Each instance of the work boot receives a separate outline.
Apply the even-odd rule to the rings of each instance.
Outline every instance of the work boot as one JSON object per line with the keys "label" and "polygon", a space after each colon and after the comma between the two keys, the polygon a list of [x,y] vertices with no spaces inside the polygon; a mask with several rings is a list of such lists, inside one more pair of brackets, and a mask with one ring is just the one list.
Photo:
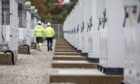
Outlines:
{"label": "work boot", "polygon": [[52,51],[52,48],[49,49]]}

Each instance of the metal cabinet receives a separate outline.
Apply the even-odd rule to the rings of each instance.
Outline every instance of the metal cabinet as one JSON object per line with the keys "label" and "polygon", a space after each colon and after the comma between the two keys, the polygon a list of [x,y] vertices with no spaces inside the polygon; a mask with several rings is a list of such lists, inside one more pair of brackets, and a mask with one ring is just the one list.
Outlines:
{"label": "metal cabinet", "polygon": [[139,73],[140,69],[139,68],[139,64],[140,64],[138,60],[140,60],[139,57],[140,54],[138,53],[139,51],[139,39],[137,35],[138,35],[140,25],[139,27],[139,22],[138,18],[139,20],[140,10],[139,12],[140,8],[140,1],[138,0],[123,0],[123,2],[125,14],[123,25],[125,38],[125,65],[124,69],[125,71],[124,75],[125,77],[125,81],[129,82],[131,84],[138,84],[140,81]]}

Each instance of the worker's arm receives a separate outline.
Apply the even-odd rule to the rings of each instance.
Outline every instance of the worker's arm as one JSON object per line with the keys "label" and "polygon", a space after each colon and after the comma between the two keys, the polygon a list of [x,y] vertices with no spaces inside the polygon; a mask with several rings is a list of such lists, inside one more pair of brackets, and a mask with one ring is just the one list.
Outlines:
{"label": "worker's arm", "polygon": [[45,29],[46,28],[42,27],[42,33],[44,37],[45,35]]}

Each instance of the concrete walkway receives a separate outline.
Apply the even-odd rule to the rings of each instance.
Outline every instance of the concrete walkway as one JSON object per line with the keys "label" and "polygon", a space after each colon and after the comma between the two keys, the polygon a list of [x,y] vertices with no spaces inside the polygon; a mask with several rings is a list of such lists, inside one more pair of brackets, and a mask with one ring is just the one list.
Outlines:
{"label": "concrete walkway", "polygon": [[17,65],[0,65],[0,84],[49,84],[49,75],[51,71],[51,66],[52,62],[53,52],[48,52],[46,46],[45,42],[44,44],[44,48],[43,46],[42,51],[32,50],[31,51],[31,55],[25,55],[19,54],[18,61],[16,64]]}

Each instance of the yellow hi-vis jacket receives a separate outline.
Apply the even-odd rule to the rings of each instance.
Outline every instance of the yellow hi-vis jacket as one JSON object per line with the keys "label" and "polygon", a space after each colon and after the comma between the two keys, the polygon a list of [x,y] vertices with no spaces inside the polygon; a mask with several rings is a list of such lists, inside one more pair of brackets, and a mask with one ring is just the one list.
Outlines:
{"label": "yellow hi-vis jacket", "polygon": [[34,36],[37,37],[43,37],[44,35],[44,30],[43,26],[40,25],[36,25],[38,26],[35,26],[34,32]]}
{"label": "yellow hi-vis jacket", "polygon": [[49,27],[45,29],[44,32],[45,37],[54,37],[55,33],[54,29],[51,27]]}

